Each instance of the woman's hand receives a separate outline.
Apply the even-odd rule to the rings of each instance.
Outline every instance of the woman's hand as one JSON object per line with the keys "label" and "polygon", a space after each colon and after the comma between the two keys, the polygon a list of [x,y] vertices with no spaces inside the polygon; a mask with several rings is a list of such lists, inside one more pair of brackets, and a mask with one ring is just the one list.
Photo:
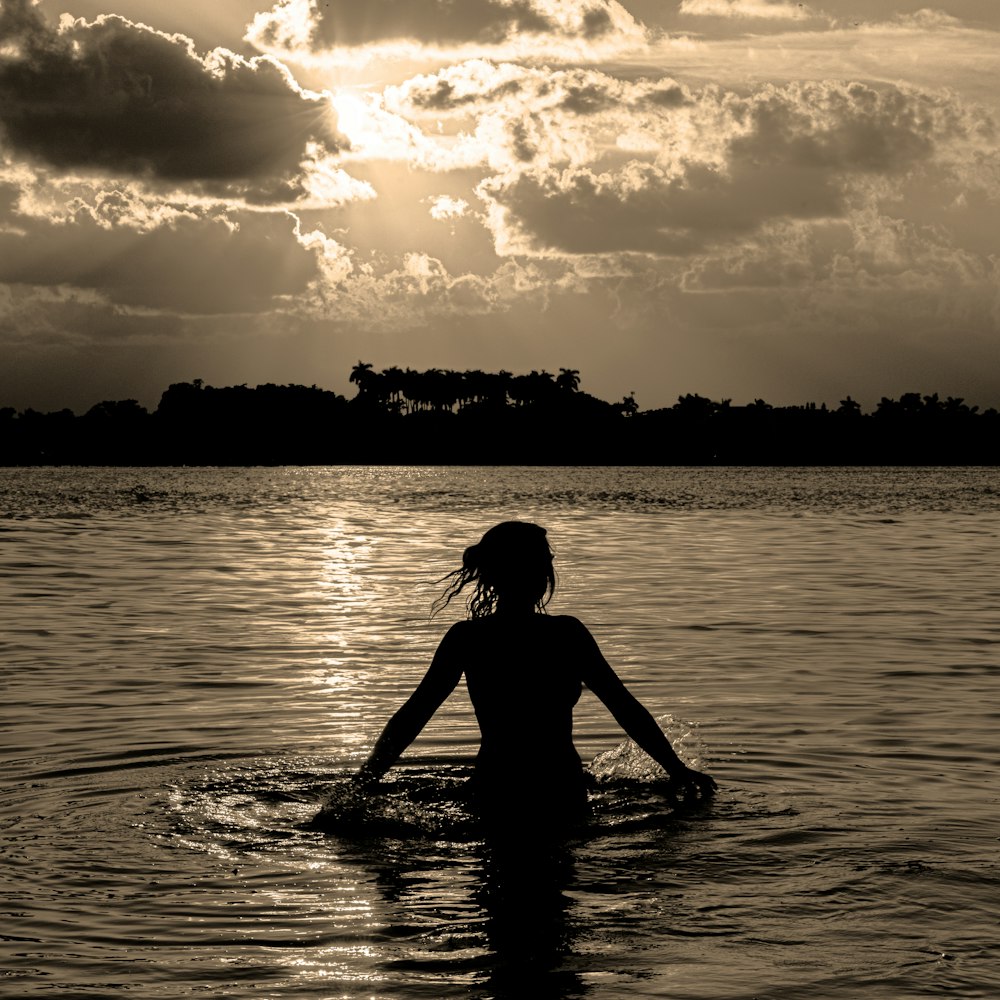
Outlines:
{"label": "woman's hand", "polygon": [[358,789],[362,791],[368,790],[380,781],[380,776],[371,765],[367,763],[360,768],[358,772],[349,779],[352,784]]}
{"label": "woman's hand", "polygon": [[368,820],[368,791],[371,786],[360,782],[356,774],[336,779],[327,789],[327,800],[313,821],[317,827],[329,831],[362,829]]}
{"label": "woman's hand", "polygon": [[706,774],[685,766],[683,769],[671,774],[671,789],[677,789],[678,797],[682,797],[686,801],[711,798],[717,790],[717,785],[714,779]]}

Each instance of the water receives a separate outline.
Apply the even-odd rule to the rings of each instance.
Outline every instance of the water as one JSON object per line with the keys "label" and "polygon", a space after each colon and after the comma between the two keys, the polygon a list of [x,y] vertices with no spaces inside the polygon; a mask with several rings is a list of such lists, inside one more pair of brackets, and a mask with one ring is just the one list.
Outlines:
{"label": "water", "polygon": [[[0,470],[0,676],[3,684],[0,825],[0,996],[153,997],[577,998],[664,997],[672,1000],[990,998],[1000,995],[997,680],[1000,669],[1000,470],[478,469],[364,469]],[[718,778],[721,793],[710,806],[674,811],[598,702],[585,694],[577,713],[578,748],[600,776],[593,821],[563,852],[521,877],[490,862],[454,795],[475,750],[475,723],[462,690],[444,706],[359,823],[325,834],[308,823],[419,678],[449,617],[428,621],[428,609],[461,548],[497,519],[534,518],[549,527],[560,584],[554,607],[587,621],[619,673],[668,729],[682,755]]]}

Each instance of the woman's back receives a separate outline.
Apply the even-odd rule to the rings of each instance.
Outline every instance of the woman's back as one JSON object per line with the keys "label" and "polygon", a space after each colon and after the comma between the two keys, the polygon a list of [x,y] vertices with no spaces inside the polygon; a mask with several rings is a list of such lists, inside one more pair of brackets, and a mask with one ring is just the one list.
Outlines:
{"label": "woman's back", "polygon": [[473,785],[475,803],[481,816],[490,824],[503,826],[518,816],[518,825],[527,822],[536,833],[540,827],[562,826],[580,816],[587,803],[584,770],[572,740],[573,710],[583,689],[569,626],[575,620],[543,615],[510,615],[496,614],[460,623],[455,630],[460,636],[456,651],[462,663],[468,690],[480,726],[481,740]]}
{"label": "woman's back", "polygon": [[572,712],[583,688],[568,619],[537,614],[510,616],[499,614],[461,623],[462,659],[468,690],[480,727],[482,738],[479,762],[499,765],[502,759],[537,757],[557,753],[560,765],[579,760],[572,743]]}

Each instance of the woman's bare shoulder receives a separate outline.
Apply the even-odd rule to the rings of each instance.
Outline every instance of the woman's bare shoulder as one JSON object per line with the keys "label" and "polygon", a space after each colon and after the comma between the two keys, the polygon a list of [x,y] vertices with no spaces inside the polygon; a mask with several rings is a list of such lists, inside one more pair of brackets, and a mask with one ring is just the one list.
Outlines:
{"label": "woman's bare shoulder", "polygon": [[462,640],[475,633],[476,619],[463,619],[454,622],[445,634],[443,641],[449,641]]}
{"label": "woman's bare shoulder", "polygon": [[568,632],[579,634],[589,634],[589,630],[580,619],[572,615],[547,616],[561,628]]}
{"label": "woman's bare shoulder", "polygon": [[589,630],[577,617],[570,615],[537,614],[526,618],[511,619],[500,615],[491,615],[457,621],[451,625],[445,637],[449,640],[470,640],[494,634],[498,631],[507,632],[513,630],[520,631],[526,628],[547,630],[567,636],[590,636]]}

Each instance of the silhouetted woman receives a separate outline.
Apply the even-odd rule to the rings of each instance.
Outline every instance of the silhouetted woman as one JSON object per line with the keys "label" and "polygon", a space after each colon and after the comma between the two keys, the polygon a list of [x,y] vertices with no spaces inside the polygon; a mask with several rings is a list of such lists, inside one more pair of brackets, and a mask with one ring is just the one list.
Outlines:
{"label": "silhouetted woman", "polygon": [[632,695],[610,667],[587,628],[573,616],[550,616],[543,612],[555,589],[552,554],[543,527],[511,520],[488,529],[479,543],[464,550],[462,567],[449,575],[450,587],[439,603],[443,607],[468,587],[473,588],[467,604],[471,618],[455,623],[443,638],[422,681],[404,705],[390,719],[358,777],[363,783],[377,780],[395,763],[464,675],[482,735],[472,784],[474,806],[487,823],[536,822],[564,823],[582,815],[586,807],[585,773],[572,739],[572,712],[584,685],[598,696],[629,736],[667,771],[683,796],[710,796],[716,787],[713,778],[685,766],[649,712]]}

